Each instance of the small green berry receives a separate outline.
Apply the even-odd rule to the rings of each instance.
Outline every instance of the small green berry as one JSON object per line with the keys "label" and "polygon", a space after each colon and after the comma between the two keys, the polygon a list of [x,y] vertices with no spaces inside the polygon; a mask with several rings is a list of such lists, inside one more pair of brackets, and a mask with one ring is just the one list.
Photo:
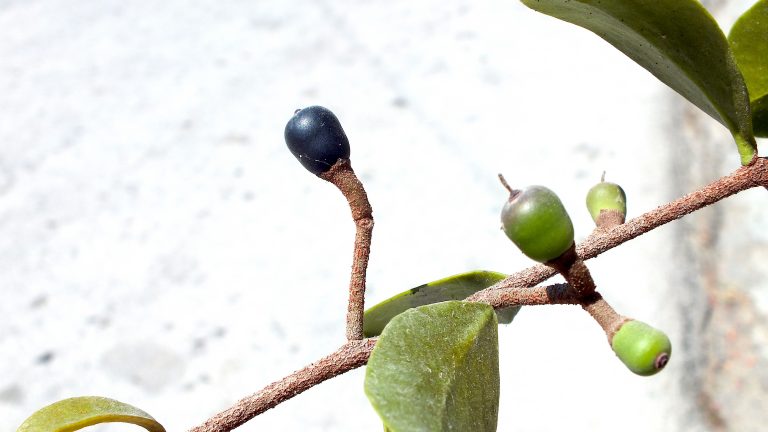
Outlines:
{"label": "small green berry", "polygon": [[601,210],[614,210],[620,213],[624,218],[626,215],[626,196],[624,190],[617,184],[601,180],[601,182],[592,187],[589,191],[586,198],[586,204],[593,220],[597,223]]}
{"label": "small green berry", "polygon": [[574,229],[570,218],[561,201],[553,191],[543,186],[531,186],[522,191],[510,189],[510,197],[504,206],[501,213],[501,220],[505,233],[525,255],[536,261],[544,263],[557,258],[569,249],[574,243]]}
{"label": "small green berry", "polygon": [[642,376],[654,375],[665,367],[671,357],[671,342],[665,333],[643,322],[632,320],[624,323],[613,337],[612,348],[622,362],[633,372]]}

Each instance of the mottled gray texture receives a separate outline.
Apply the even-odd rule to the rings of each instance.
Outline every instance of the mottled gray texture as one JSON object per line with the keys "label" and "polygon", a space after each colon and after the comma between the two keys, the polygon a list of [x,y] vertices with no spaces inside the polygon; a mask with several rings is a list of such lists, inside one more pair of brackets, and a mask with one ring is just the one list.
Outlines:
{"label": "mottled gray texture", "polygon": [[[475,268],[511,272],[531,264],[499,231],[499,212],[508,195],[495,178],[499,171],[516,187],[542,183],[559,193],[574,222],[578,241],[593,228],[583,197],[603,172],[627,191],[630,218],[737,167],[736,152],[723,130],[717,128],[720,164],[700,170],[702,179],[682,184],[673,163],[681,139],[666,126],[679,115],[679,100],[644,71],[589,32],[538,14],[514,2],[269,1],[0,1],[0,372],[0,430],[14,430],[34,409],[68,396],[96,394],[135,404],[161,420],[171,432],[184,430],[272,381],[335,350],[343,341],[349,264],[354,230],[346,203],[335,189],[303,170],[284,146],[283,127],[296,108],[320,103],[336,112],[351,142],[353,165],[366,185],[376,218],[369,276],[368,304],[426,282]],[[708,300],[699,289],[665,302],[683,282],[694,284],[690,251],[678,252],[687,225],[672,225],[623,246],[588,264],[599,289],[618,311],[670,331],[675,352],[667,369],[655,378],[636,378],[615,358],[598,326],[577,307],[524,308],[512,326],[500,328],[502,390],[499,431],[642,431],[707,430],[687,385],[697,385],[703,337],[684,309],[688,303],[700,308]],[[321,431],[380,430],[380,424],[362,392],[362,369],[320,385],[248,423],[240,430]],[[755,268],[765,263],[765,191],[754,191],[715,209],[734,236],[717,244],[722,256],[737,257],[750,248],[742,270],[722,268],[721,279],[746,288],[747,302],[768,310],[764,280]],[[704,155],[685,153],[684,157],[705,165]],[[701,124],[715,123],[700,112],[691,113]]]}

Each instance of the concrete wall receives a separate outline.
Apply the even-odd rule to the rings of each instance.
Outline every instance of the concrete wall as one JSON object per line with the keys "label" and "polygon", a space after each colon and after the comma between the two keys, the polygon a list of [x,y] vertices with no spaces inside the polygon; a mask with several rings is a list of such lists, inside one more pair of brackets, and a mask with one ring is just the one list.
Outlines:
{"label": "concrete wall", "polygon": [[[295,108],[319,103],[336,111],[352,143],[352,161],[370,193],[376,224],[369,274],[368,304],[422,283],[474,268],[513,272],[530,264],[499,231],[499,211],[507,195],[495,177],[501,171],[514,185],[544,184],[557,191],[570,211],[580,240],[593,228],[582,199],[603,171],[628,192],[630,218],[732,171],[739,163],[727,132],[595,35],[529,10],[516,1],[379,1],[197,2],[0,0],[0,430],[13,430],[34,410],[64,397],[94,393],[139,405],[174,431],[187,429],[242,397],[335,349],[341,343],[353,230],[346,204],[335,189],[304,171],[285,148],[282,129]],[[500,329],[502,392],[499,431],[753,431],[765,423],[766,378],[768,217],[765,191],[755,189],[615,249],[589,264],[600,290],[619,311],[669,331],[676,349],[668,369],[654,378],[635,377],[614,357],[597,325],[583,311],[572,307],[525,308],[512,325]],[[241,430],[378,431],[381,424],[362,393],[362,368],[313,389],[246,424]],[[712,4],[727,27],[750,2]],[[112,426],[96,430],[129,430]]]}

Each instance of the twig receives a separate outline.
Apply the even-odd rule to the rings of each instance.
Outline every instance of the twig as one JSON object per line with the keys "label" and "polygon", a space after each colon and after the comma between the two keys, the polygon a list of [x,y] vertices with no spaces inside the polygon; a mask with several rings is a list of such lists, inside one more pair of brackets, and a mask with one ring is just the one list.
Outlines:
{"label": "twig", "polygon": [[336,185],[348,201],[356,227],[353,256],[353,262],[350,280],[346,335],[348,340],[363,340],[364,297],[366,285],[366,273],[370,252],[370,248],[374,223],[372,215],[372,209],[365,190],[362,184],[355,174],[348,159],[340,159],[330,170],[320,175],[320,177]]}
{"label": "twig", "polygon": [[590,236],[582,244],[577,247],[577,254],[583,259],[590,259],[604,252],[654,229],[744,190],[759,186],[768,186],[768,158],[756,158],[751,165],[741,167],[732,173],[715,181],[700,189],[670,203],[660,206],[653,210],[604,232]]}
{"label": "twig", "polygon": [[624,213],[617,210],[603,209],[600,212],[596,221],[597,229],[603,230],[607,230],[617,225],[625,224],[625,219],[626,217]]}
{"label": "twig", "polygon": [[567,251],[557,258],[546,263],[547,266],[553,268],[562,275],[573,290],[581,297],[587,296],[596,290],[595,284],[588,269],[581,258],[576,254],[576,250],[573,244]]}
{"label": "twig", "polygon": [[[741,191],[758,186],[768,187],[768,158],[755,158],[753,163],[713,182],[699,190],[608,230],[597,230],[576,248],[577,255],[585,261],[638,236]],[[349,341],[334,353],[268,386],[259,392],[238,402],[232,407],[214,416],[189,432],[224,432],[232,430],[259,414],[319,383],[365,364],[376,342],[376,338],[357,341]],[[498,308],[526,304],[567,304],[578,303],[597,320],[609,336],[609,340],[622,323],[622,319],[596,292],[581,301],[566,284],[530,288],[555,274],[555,269],[541,265],[537,265],[511,275],[493,286],[477,292],[465,300],[483,302]],[[363,290],[365,268],[363,266]],[[364,251],[367,263],[368,252]]]}
{"label": "twig", "polygon": [[581,300],[581,307],[590,314],[601,327],[606,334],[609,345],[612,344],[613,338],[616,333],[629,318],[619,315],[598,292],[594,292]]}
{"label": "twig", "polygon": [[[685,196],[607,230],[596,230],[583,242],[576,247],[577,254],[582,260],[587,260],[661,226],[737,193],[758,186],[768,187],[768,158],[756,158],[751,165],[741,167],[732,173],[715,181],[700,189]],[[534,286],[544,281],[555,274],[555,270],[543,265],[536,265],[510,275],[510,276],[484,290],[491,290],[514,287]],[[474,296],[483,295],[481,291],[467,299],[474,302]]]}
{"label": "twig", "polygon": [[318,384],[329,379],[366,364],[377,339],[372,339],[349,341],[341,346],[337,351],[299,370],[284,378],[269,385],[260,391],[239,401],[233,406],[215,415],[207,420],[201,425],[191,429],[190,432],[226,432],[236,428],[258,415]]}
{"label": "twig", "polygon": [[511,287],[502,289],[490,290],[483,290],[473,295],[465,300],[469,301],[483,303],[490,305],[495,309],[502,309],[514,306],[522,306],[566,304],[576,305],[581,302],[574,290],[572,290],[567,284],[561,283],[547,286],[525,287]]}
{"label": "twig", "polygon": [[[228,432],[240,426],[260,414],[320,383],[366,364],[378,338],[348,341],[333,353],[269,385],[260,391],[237,402],[231,407],[214,415],[199,426],[192,428],[188,432]],[[494,291],[493,295],[478,301],[491,305],[495,309],[524,305],[571,304],[579,304],[580,300],[574,294],[567,284],[554,284],[554,285],[531,288],[512,288]]]}

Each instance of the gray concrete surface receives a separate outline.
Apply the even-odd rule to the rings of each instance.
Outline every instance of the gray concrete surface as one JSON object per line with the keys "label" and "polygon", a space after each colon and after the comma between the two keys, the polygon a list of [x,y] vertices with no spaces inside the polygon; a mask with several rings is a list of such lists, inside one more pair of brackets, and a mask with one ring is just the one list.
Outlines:
{"label": "gray concrete surface", "polygon": [[[285,148],[282,129],[295,108],[318,103],[336,111],[352,143],[352,161],[369,192],[376,220],[367,299],[371,305],[407,288],[462,271],[484,269],[511,272],[530,264],[499,231],[498,213],[506,197],[495,176],[500,171],[515,185],[545,184],[558,192],[571,212],[580,239],[593,228],[582,198],[604,170],[628,192],[630,218],[729,172],[739,164],[726,132],[607,44],[583,30],[538,14],[513,1],[331,2],[99,1],[0,0],[0,423],[0,430],[14,430],[32,411],[61,398],[89,394],[108,396],[143,407],[173,431],[185,430],[242,397],[335,349],[341,343],[353,230],[345,202],[333,188],[304,171]],[[752,191],[716,206],[718,224],[707,223],[710,213],[656,230],[589,263],[601,291],[621,312],[669,330],[676,350],[667,371],[653,378],[634,377],[617,361],[596,324],[576,307],[525,308],[513,324],[500,330],[502,393],[499,431],[660,431],[751,430],[764,423],[734,405],[764,406],[767,383],[753,378],[765,373],[766,258],[765,191]],[[362,368],[319,386],[247,423],[241,430],[328,431],[380,430],[380,422],[362,393]],[[721,328],[707,323],[714,289],[729,286],[759,324],[734,329],[756,353],[752,371],[739,378],[710,369],[735,348],[722,344]],[[749,2],[739,1],[717,10],[730,23]],[[705,286],[700,279],[714,258],[721,272]],[[749,399],[739,398],[739,382],[754,385]],[[712,147],[696,147],[700,134],[707,131]],[[714,243],[690,244],[727,229]],[[730,405],[714,397],[729,389]],[[111,426],[93,430],[136,430]]]}

